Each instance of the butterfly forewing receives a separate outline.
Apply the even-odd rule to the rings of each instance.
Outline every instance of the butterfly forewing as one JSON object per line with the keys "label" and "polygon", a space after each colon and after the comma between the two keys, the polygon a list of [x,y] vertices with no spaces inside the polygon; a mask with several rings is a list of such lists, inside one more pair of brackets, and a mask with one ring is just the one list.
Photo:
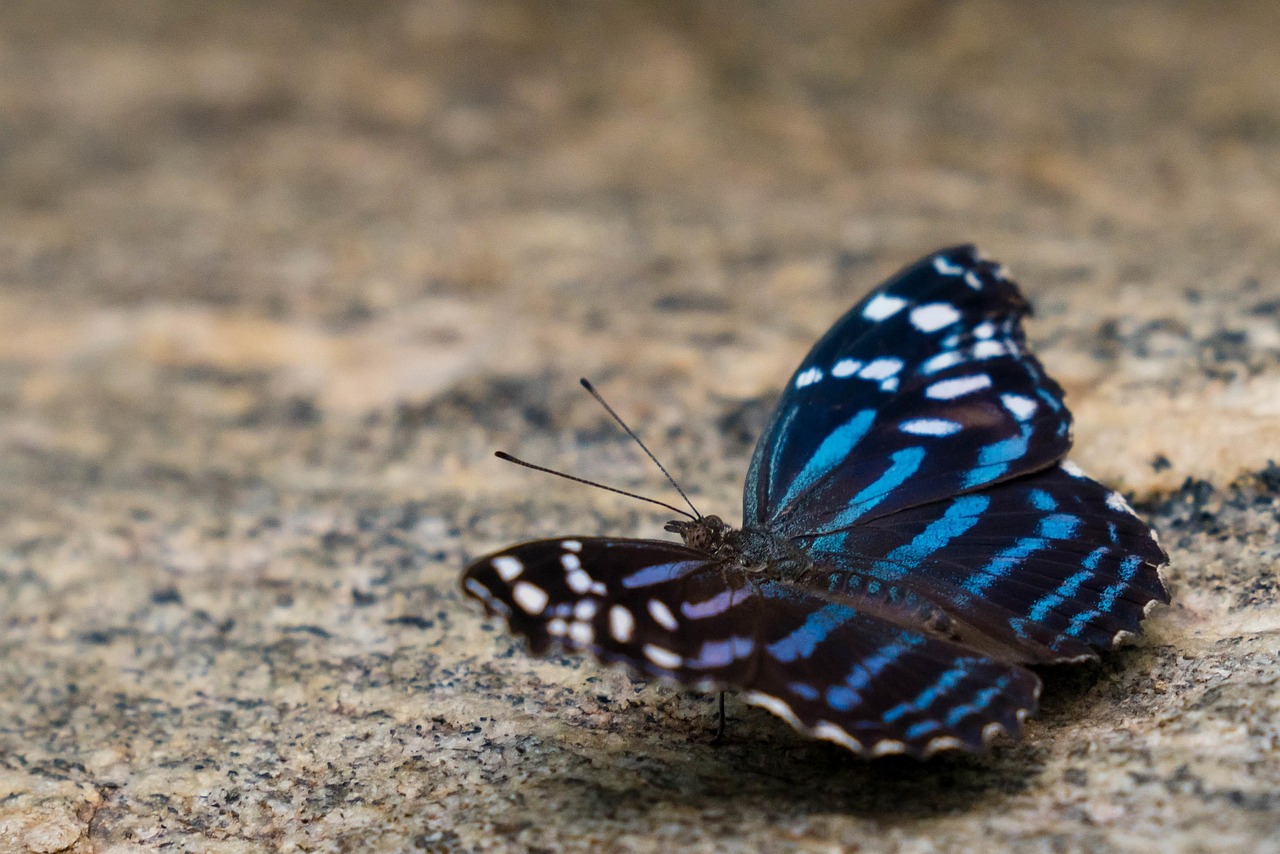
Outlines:
{"label": "butterfly forewing", "polygon": [[1062,393],[1027,349],[1019,320],[1029,309],[1015,286],[994,264],[980,260],[971,246],[937,252],[892,278],[852,309],[810,351],[788,385],[753,458],[744,493],[746,524],[764,525],[787,537],[832,530],[1046,467],[1064,455],[1070,446],[1070,416],[1062,402]]}
{"label": "butterfly forewing", "polygon": [[668,542],[582,537],[524,543],[474,562],[464,576],[464,586],[493,612],[505,616],[514,632],[526,637],[532,650],[540,653],[555,645],[568,649],[590,651],[606,662],[625,664],[650,675],[702,687],[740,687],[746,683],[756,645],[752,633],[759,597],[741,573],[730,573],[704,553]]}

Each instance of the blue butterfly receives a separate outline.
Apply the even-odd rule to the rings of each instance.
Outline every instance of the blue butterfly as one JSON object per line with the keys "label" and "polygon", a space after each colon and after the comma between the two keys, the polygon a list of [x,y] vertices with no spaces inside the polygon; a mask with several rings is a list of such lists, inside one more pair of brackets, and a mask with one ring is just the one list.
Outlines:
{"label": "blue butterfly", "polygon": [[667,524],[685,543],[576,536],[520,544],[476,561],[465,570],[462,586],[540,653],[553,648],[589,651],[602,660],[701,690],[733,690],[808,734],[868,756],[900,753],[923,758],[943,750],[979,751],[1001,732],[1016,737],[1037,704],[1041,680],[1025,666],[1093,659],[1133,632],[1153,603],[1170,601],[1157,569],[1168,560],[1149,529],[1119,494],[1088,478],[1065,457],[1071,445],[1071,419],[1060,389],[1028,349],[1020,322],[1030,309],[1017,287],[970,245],[938,251],[895,275],[850,310],[816,344],[793,375],[756,448],[744,486],[744,527],[735,530],[713,515]]}

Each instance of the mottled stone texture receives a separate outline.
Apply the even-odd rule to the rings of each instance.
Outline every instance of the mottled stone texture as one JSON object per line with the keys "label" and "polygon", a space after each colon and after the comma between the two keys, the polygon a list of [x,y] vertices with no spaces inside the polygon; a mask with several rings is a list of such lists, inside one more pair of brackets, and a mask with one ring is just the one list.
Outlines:
{"label": "mottled stone texture", "polygon": [[[1280,851],[1280,468],[1280,166],[1280,4],[1261,2],[682,3],[400,2],[5,2],[0,5],[0,849],[6,852],[527,850],[860,851]],[[862,762],[731,699],[728,744],[709,746],[714,702],[569,660],[533,661],[460,599],[456,576],[467,557],[520,538],[557,533],[661,535],[649,507],[499,464],[494,447],[662,497],[671,491],[574,382],[588,374],[659,451],[706,511],[735,518],[751,444],[782,381],[817,334],[880,277],[939,245],[972,240],[1010,266],[1038,307],[1029,332],[1077,411],[1078,461],[1131,494],[1164,534],[1175,604],[1154,613],[1145,638],[1099,665],[1047,670],[1044,708],[1022,741],[977,758]]]}

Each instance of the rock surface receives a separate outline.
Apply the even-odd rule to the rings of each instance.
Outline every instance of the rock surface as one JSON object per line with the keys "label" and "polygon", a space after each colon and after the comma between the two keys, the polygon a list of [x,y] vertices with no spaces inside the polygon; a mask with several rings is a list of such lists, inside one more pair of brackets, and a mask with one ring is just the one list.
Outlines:
{"label": "rock surface", "polygon": [[[1280,851],[1280,421],[1280,59],[1276,3],[1022,3],[582,4],[498,2],[14,3],[0,13],[0,851],[796,850],[805,851]],[[731,699],[728,744],[708,745],[714,702],[570,659],[531,660],[457,593],[463,561],[519,539],[563,533],[659,535],[662,520],[640,505],[494,462],[494,448],[662,497],[665,485],[574,382],[587,374],[646,437],[707,511],[734,518],[751,445],[783,380],[818,333],[882,276],[936,247],[965,240],[1007,263],[1038,307],[1029,332],[1076,412],[1077,460],[1131,495],[1164,535],[1175,604],[1154,612],[1144,638],[1098,665],[1046,671],[1047,695],[1024,740],[975,758],[862,762]]]}

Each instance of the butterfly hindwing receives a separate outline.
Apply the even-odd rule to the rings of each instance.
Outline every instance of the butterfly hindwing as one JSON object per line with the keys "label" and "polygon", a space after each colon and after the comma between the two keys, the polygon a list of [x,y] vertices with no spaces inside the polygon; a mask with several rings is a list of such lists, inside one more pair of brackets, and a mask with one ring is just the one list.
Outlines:
{"label": "butterfly hindwing", "polygon": [[699,688],[744,691],[744,699],[773,711],[801,730],[866,755],[897,753],[925,756],[944,748],[980,749],[996,730],[1017,735],[1022,717],[1034,710],[1039,684],[1035,676],[1015,665],[998,662],[922,631],[905,628],[862,609],[854,599],[756,579],[723,566],[690,549],[656,541],[568,538],[523,544],[474,562],[464,577],[464,586],[542,654],[554,647],[591,652],[605,662],[625,664],[648,675]]}
{"label": "butterfly hindwing", "polygon": [[816,562],[832,568],[815,582],[823,589],[865,593],[869,579],[880,583],[876,594],[895,585],[925,598],[1007,650],[1015,660],[1041,663],[1094,657],[1096,650],[1111,649],[1120,633],[1136,633],[1149,604],[1169,600],[1156,568],[1168,560],[1149,530],[1119,494],[1084,476],[1073,464],[1067,463],[975,492],[890,514],[841,533],[814,538],[810,550]]}
{"label": "butterfly hindwing", "polygon": [[1062,392],[1027,349],[1020,320],[1029,310],[1017,288],[994,264],[979,259],[972,246],[936,252],[886,282],[839,320],[806,356],[787,387],[753,457],[744,492],[745,524],[767,526],[785,536],[837,530],[898,510],[957,494],[1051,465],[1070,448],[1070,416],[1062,401]]}
{"label": "butterfly hindwing", "polygon": [[783,717],[799,729],[868,756],[901,753],[923,758],[943,749],[980,750],[998,731],[1018,736],[1023,718],[1035,710],[1040,687],[1037,676],[1014,664],[997,661],[919,629],[883,619],[886,609],[870,614],[855,597],[822,594],[787,584],[761,583],[760,660],[744,698]]}

